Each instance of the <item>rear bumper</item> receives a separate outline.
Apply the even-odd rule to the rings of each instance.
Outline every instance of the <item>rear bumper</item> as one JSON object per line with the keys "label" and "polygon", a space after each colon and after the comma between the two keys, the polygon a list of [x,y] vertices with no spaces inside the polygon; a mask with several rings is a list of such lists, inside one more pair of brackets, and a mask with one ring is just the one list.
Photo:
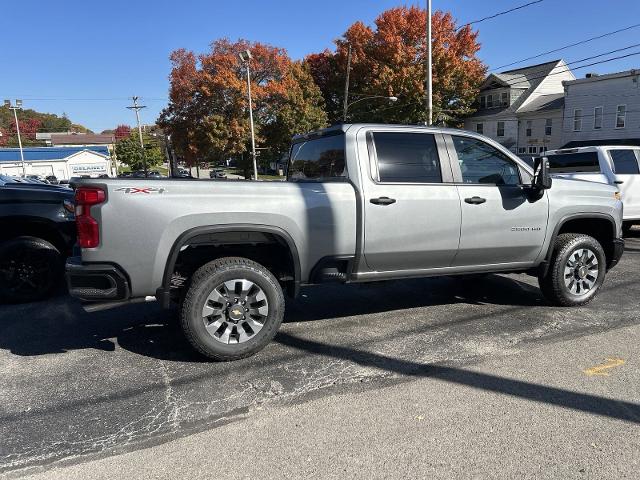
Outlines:
{"label": "rear bumper", "polygon": [[620,238],[613,239],[613,254],[608,266],[609,269],[614,267],[619,261],[623,254],[625,246],[624,240]]}
{"label": "rear bumper", "polygon": [[66,278],[69,294],[81,300],[94,302],[99,301],[121,301],[130,298],[130,287],[128,279],[125,273],[117,265],[109,264],[83,264],[80,257],[69,257],[66,263]]}

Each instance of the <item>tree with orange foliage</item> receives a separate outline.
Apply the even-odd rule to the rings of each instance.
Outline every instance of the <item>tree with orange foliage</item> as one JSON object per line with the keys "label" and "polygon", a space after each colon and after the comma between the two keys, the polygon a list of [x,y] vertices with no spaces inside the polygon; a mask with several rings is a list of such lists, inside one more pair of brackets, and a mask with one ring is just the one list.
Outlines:
{"label": "tree with orange foliage", "polygon": [[[398,97],[398,101],[392,104],[380,100],[362,101],[349,110],[349,121],[369,121],[393,123],[418,123],[427,120],[425,96],[426,78],[426,11],[415,6],[392,8],[381,13],[375,21],[375,29],[360,22],[351,25],[340,39],[336,40],[336,52],[326,51],[308,56],[305,61],[324,97],[330,121],[341,120],[348,46],[352,48],[350,83],[350,99],[354,100],[362,96],[377,95]],[[486,73],[486,67],[476,56],[480,47],[476,34],[469,25],[459,29],[451,14],[438,11],[432,16],[433,94],[434,118],[443,117],[454,123],[456,119],[470,113],[479,87]]]}
{"label": "tree with orange foliage", "polygon": [[292,135],[327,126],[322,96],[306,67],[290,59],[284,49],[242,40],[235,42],[222,39],[212,42],[210,52],[198,55],[182,49],[173,52],[170,57],[173,67],[170,76],[170,99],[168,107],[163,110],[158,123],[171,137],[174,148],[191,164],[197,161],[219,161],[248,151],[250,143],[246,73],[238,58],[238,53],[247,49],[251,51],[251,85],[257,144],[267,149],[261,159],[278,158],[287,148]]}

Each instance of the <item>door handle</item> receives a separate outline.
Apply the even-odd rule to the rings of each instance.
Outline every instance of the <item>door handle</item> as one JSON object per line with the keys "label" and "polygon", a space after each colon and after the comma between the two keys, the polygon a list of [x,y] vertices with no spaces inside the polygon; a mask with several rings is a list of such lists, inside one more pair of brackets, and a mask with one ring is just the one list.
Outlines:
{"label": "door handle", "polygon": [[614,180],[613,183],[619,185],[624,183],[624,181],[622,180]]}
{"label": "door handle", "polygon": [[381,205],[390,205],[396,202],[396,200],[395,199],[384,196],[383,197],[375,198],[371,198],[370,201],[372,204]]}
{"label": "door handle", "polygon": [[481,204],[486,202],[486,200],[487,199],[476,196],[472,197],[463,199],[466,203],[471,204]]}

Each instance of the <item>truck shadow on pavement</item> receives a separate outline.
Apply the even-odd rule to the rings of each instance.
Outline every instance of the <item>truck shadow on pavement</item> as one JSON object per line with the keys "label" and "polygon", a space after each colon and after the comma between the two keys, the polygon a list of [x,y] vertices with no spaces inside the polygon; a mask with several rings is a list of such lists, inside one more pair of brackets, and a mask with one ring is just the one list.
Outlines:
{"label": "truck shadow on pavement", "polygon": [[[107,352],[116,350],[116,345],[130,352],[162,360],[190,362],[203,362],[204,358],[192,350],[182,335],[175,310],[163,310],[156,304],[133,304],[104,311],[87,313],[78,301],[66,296],[60,296],[46,302],[0,306],[0,348],[20,356],[33,356],[49,354],[59,354],[78,349],[95,349]],[[522,282],[494,275],[455,278],[446,277],[359,285],[327,285],[310,288],[298,299],[288,304],[284,322],[304,322],[405,310],[438,305],[471,304],[508,305],[516,308],[545,305],[538,289]],[[440,324],[430,324],[428,328],[438,328]]]}
{"label": "truck shadow on pavement", "polygon": [[307,352],[337,359],[345,359],[365,367],[374,367],[405,376],[428,377],[454,384],[469,386],[478,389],[526,399],[532,401],[640,424],[640,404],[634,403],[537,384],[464,369],[450,366],[434,364],[424,364],[391,357],[377,353],[365,351],[350,347],[331,345],[301,338],[295,335],[280,332],[275,340],[283,345]]}

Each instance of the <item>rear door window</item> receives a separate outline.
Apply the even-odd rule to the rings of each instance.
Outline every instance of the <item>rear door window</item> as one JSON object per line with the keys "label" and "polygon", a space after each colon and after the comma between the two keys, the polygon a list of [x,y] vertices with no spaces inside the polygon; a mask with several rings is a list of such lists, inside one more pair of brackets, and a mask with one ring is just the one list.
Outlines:
{"label": "rear door window", "polygon": [[630,149],[628,150],[612,150],[609,152],[613,161],[614,171],[617,174],[625,174],[636,175],[640,173],[638,158],[640,150],[635,151]]}
{"label": "rear door window", "polygon": [[556,173],[573,173],[596,172],[600,172],[601,171],[598,159],[598,153],[594,151],[595,152],[582,152],[562,154],[548,155],[547,157],[549,161],[550,171]]}
{"label": "rear door window", "polygon": [[373,132],[372,136],[377,157],[379,178],[379,182],[428,183],[442,183],[442,177],[440,163],[435,139],[433,134],[423,133],[393,132]]}

